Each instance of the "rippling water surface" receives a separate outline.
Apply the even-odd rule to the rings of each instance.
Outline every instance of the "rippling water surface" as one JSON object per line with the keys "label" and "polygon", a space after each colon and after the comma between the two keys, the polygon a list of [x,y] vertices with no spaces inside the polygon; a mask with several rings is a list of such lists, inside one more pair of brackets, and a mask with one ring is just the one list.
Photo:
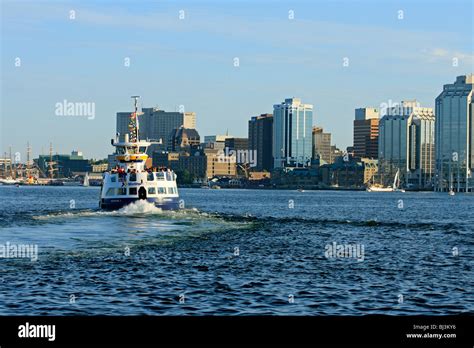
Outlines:
{"label": "rippling water surface", "polygon": [[[438,315],[474,312],[474,195],[459,194],[453,197],[438,193],[385,193],[314,191],[220,190],[180,189],[187,209],[177,212],[164,212],[146,204],[133,205],[116,212],[102,212],[97,209],[99,189],[92,187],[0,187],[0,244],[38,244],[38,260],[0,258],[0,315],[98,315],[162,315],[301,315],[428,314]],[[364,247],[363,262],[353,258],[325,258],[326,245],[357,244]]]}

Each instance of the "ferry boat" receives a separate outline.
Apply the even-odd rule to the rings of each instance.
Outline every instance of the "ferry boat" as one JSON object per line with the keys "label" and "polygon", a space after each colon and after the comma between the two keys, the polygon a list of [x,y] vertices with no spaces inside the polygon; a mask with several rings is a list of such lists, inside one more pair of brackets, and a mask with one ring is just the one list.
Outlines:
{"label": "ferry boat", "polygon": [[180,205],[176,181],[176,175],[172,170],[165,168],[146,168],[146,160],[148,159],[147,148],[153,143],[146,141],[139,140],[138,100],[139,96],[132,96],[135,100],[135,110],[130,117],[129,128],[130,134],[124,134],[124,141],[119,141],[118,134],[116,140],[112,139],[111,143],[116,149],[116,156],[117,166],[111,170],[104,173],[100,194],[100,208],[108,210],[118,209],[134,202],[141,201],[147,201],[164,210],[170,210],[179,209]]}

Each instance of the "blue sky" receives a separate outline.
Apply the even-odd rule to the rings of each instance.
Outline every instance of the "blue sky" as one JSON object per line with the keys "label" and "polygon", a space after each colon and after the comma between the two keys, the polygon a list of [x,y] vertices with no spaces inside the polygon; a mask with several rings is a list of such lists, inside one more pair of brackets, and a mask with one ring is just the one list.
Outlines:
{"label": "blue sky", "polygon": [[[248,120],[251,116],[272,111],[273,105],[292,95],[314,105],[315,115],[313,122],[333,134],[333,142],[341,148],[352,145],[352,123],[355,108],[416,98],[423,106],[432,107],[444,83],[452,83],[456,76],[473,72],[473,4],[472,0],[430,1],[172,1],[1,1],[1,152],[7,151],[10,144],[24,156],[27,140],[31,143],[35,155],[48,151],[50,140],[57,152],[68,153],[73,149],[81,149],[87,158],[102,158],[112,151],[109,141],[115,132],[115,113],[132,109],[131,95],[141,95],[144,107],[158,106],[163,109],[173,111],[180,105],[197,114],[197,127],[201,136],[226,133],[246,137]],[[63,101],[95,103],[95,118],[55,116],[55,104]],[[21,67],[14,66],[16,57],[21,58]],[[349,58],[349,66],[343,67],[344,57]],[[130,60],[130,67],[123,66],[127,56]],[[234,57],[239,58],[239,67],[234,66]],[[69,19],[71,9],[75,12],[75,19]],[[184,11],[185,19],[179,19],[180,10]],[[294,19],[289,19],[289,11],[294,11]],[[458,67],[451,64],[458,57]],[[399,11],[403,11],[403,19],[399,19]]]}

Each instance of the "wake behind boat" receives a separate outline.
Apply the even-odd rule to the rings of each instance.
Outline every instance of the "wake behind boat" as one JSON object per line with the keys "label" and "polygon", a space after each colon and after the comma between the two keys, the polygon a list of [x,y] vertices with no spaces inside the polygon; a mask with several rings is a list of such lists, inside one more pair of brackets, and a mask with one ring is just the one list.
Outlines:
{"label": "wake behind boat", "polygon": [[100,196],[100,208],[114,210],[137,201],[144,200],[154,204],[155,206],[165,210],[178,209],[180,205],[178,192],[176,182],[176,175],[172,170],[164,168],[146,168],[146,161],[148,158],[146,151],[151,142],[138,140],[139,128],[137,102],[138,97],[131,97],[135,99],[135,112],[131,113],[129,126],[130,134],[124,134],[124,141],[112,140],[112,145],[116,147],[116,154],[117,166],[110,171],[104,173]]}

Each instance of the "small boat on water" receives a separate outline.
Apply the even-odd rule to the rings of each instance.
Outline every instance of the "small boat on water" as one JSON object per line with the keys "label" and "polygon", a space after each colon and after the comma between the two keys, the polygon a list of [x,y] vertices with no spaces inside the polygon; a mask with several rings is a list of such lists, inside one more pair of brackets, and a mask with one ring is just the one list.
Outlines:
{"label": "small boat on water", "polygon": [[0,184],[5,185],[15,185],[20,183],[20,181],[16,180],[11,177],[6,177],[8,178],[0,178]]}
{"label": "small boat on water", "polygon": [[139,139],[139,126],[137,102],[139,97],[131,97],[135,99],[135,111],[131,113],[130,118],[129,127],[130,133],[124,134],[124,141],[119,141],[118,137],[110,142],[116,149],[116,156],[117,166],[111,170],[104,173],[100,194],[100,208],[110,210],[118,209],[132,203],[140,201],[147,201],[164,210],[172,210],[180,208],[179,196],[176,181],[177,176],[172,170],[165,168],[146,168],[146,162],[148,158],[147,149],[152,143],[147,141],[143,141]]}
{"label": "small boat on water", "polygon": [[85,174],[82,186],[86,187],[90,186],[89,180],[89,176],[87,172],[85,173],[87,174]]}
{"label": "small boat on water", "polygon": [[400,187],[400,170],[397,170],[392,187],[389,186],[385,187],[379,184],[372,184],[368,186],[366,190],[369,192],[405,192],[405,189],[404,189]]}

